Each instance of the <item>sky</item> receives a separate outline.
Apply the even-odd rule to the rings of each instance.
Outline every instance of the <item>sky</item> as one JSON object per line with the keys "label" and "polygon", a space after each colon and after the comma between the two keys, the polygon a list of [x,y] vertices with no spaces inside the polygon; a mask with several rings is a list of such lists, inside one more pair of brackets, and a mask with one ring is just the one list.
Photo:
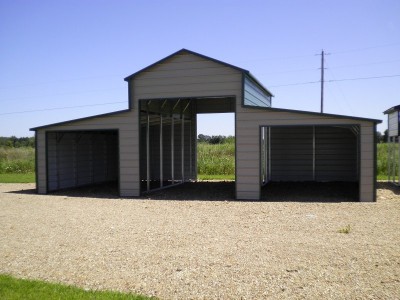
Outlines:
{"label": "sky", "polygon": [[[324,112],[384,120],[377,130],[383,132],[387,127],[387,119],[383,111],[400,103],[400,0],[341,0],[331,1],[315,0],[237,1],[233,0],[175,1],[144,1],[100,0],[38,1],[0,0],[0,136],[34,136],[29,128],[128,108],[128,91],[125,77],[183,48],[191,50],[248,70],[274,94],[272,107],[320,112],[321,84],[321,50],[325,52]],[[208,115],[198,117],[198,134],[217,135],[234,135],[233,115]]]}

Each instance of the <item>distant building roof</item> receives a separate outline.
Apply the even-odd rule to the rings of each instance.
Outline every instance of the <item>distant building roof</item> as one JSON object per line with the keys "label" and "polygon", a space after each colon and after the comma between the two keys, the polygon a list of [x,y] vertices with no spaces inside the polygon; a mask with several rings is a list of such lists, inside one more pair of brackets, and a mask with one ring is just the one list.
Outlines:
{"label": "distant building roof", "polygon": [[400,105],[396,105],[398,106],[395,106],[391,108],[390,108],[382,113],[387,114],[394,112],[395,111],[400,111]]}

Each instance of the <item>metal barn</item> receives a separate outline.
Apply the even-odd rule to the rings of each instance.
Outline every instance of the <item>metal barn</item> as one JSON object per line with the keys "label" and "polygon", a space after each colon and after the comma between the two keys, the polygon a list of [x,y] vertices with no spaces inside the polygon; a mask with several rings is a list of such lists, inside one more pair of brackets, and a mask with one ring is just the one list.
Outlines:
{"label": "metal barn", "polygon": [[379,120],[338,115],[272,108],[272,93],[259,82],[249,71],[188,50],[183,49],[125,78],[128,84],[130,107],[126,110],[33,128],[36,135],[36,162],[37,192],[43,194],[61,189],[111,181],[118,181],[120,196],[139,196],[143,193],[196,179],[197,174],[196,141],[197,114],[230,112],[235,114],[236,158],[235,191],[237,199],[259,200],[262,186],[270,181],[346,181],[359,183],[359,201],[375,201],[376,157],[375,130]]}

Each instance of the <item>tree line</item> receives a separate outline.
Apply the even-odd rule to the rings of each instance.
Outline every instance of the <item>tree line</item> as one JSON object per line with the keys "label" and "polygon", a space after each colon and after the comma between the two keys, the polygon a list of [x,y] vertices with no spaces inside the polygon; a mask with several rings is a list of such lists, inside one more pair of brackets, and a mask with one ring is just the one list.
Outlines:
{"label": "tree line", "polygon": [[35,137],[24,137],[18,138],[14,136],[10,136],[12,137],[0,137],[0,147],[18,148],[25,147],[29,147],[34,148],[35,146]]}
{"label": "tree line", "polygon": [[211,144],[217,144],[234,143],[235,139],[235,137],[233,136],[224,136],[220,135],[214,136],[210,136],[202,134],[199,134],[198,137],[197,141],[199,142]]}

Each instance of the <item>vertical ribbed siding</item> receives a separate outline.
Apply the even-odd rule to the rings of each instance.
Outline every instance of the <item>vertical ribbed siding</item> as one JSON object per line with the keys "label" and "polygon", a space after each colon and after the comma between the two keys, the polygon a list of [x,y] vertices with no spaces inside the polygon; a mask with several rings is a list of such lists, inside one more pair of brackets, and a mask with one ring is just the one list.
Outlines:
{"label": "vertical ribbed siding", "polygon": [[271,180],[276,181],[308,181],[313,180],[313,127],[275,127],[271,128]]}
{"label": "vertical ribbed siding", "polygon": [[36,132],[36,173],[37,182],[36,183],[37,191],[39,194],[43,194],[47,193],[47,173],[46,166],[47,168],[46,159],[46,133],[44,130],[40,130]]}
{"label": "vertical ribbed siding", "polygon": [[357,162],[358,140],[355,132],[350,129],[352,128],[331,127],[320,127],[316,126],[315,131],[316,143],[315,147],[316,181],[358,181]]}

